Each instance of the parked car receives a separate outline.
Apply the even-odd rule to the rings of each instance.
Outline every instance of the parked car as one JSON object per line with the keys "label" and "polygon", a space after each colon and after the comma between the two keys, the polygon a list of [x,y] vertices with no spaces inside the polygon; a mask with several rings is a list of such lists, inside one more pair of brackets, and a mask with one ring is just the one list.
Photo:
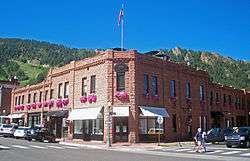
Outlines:
{"label": "parked car", "polygon": [[234,131],[235,132],[225,138],[226,140],[226,146],[230,148],[233,146],[244,147],[250,147],[250,127],[240,127]]}
{"label": "parked car", "polygon": [[35,128],[32,128],[28,130],[27,130],[26,134],[25,139],[29,141],[34,140],[40,141],[43,142],[46,140],[50,142],[55,142],[55,138],[56,139],[55,135],[46,128],[37,127],[33,127]]}
{"label": "parked car", "polygon": [[225,137],[226,137],[234,132],[234,129],[232,128],[212,128],[212,129],[208,131],[207,135],[206,142],[213,142],[211,143],[219,142],[223,142],[225,141]]}
{"label": "parked car", "polygon": [[13,137],[13,135],[15,131],[18,127],[17,125],[11,124],[1,124],[0,129],[0,134],[4,136],[5,137]]}
{"label": "parked car", "polygon": [[26,132],[31,128],[27,127],[19,127],[15,130],[14,135],[14,137],[17,138],[25,138],[26,134]]}

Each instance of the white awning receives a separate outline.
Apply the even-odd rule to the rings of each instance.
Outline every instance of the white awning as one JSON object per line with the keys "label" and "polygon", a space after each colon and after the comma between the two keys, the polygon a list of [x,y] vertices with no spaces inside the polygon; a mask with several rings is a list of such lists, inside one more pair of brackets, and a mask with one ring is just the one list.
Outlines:
{"label": "white awning", "polygon": [[111,116],[116,117],[128,117],[129,115],[129,107],[128,106],[118,107],[114,106],[113,109],[113,113],[115,113]]}
{"label": "white awning", "polygon": [[92,108],[89,108],[75,109],[71,111],[69,115],[68,120],[93,120],[98,118],[98,114],[99,115],[102,108],[103,107],[96,107]]}
{"label": "white awning", "polygon": [[8,118],[13,119],[22,118],[24,115],[24,113],[18,113],[14,114],[10,114],[9,113]]}
{"label": "white awning", "polygon": [[0,118],[10,118],[7,116],[0,116]]}
{"label": "white awning", "polygon": [[165,108],[153,107],[143,106],[139,106],[140,109],[142,113],[142,116],[151,116],[156,117],[160,116],[165,117],[169,117],[169,115]]}

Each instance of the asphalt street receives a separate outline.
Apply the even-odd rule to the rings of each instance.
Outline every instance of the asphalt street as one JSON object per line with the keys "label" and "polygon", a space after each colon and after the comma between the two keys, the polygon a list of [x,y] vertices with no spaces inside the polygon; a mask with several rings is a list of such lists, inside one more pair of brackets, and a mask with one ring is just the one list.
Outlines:
{"label": "asphalt street", "polygon": [[216,154],[210,155],[202,155],[194,153],[183,152],[179,152],[173,149],[168,148],[169,151],[166,150],[167,148],[162,149],[162,151],[145,151],[128,148],[122,148],[114,149],[116,148],[106,149],[93,149],[73,146],[63,145],[56,143],[51,143],[31,142],[24,140],[9,138],[0,138],[0,161],[192,161],[221,160],[241,160],[239,161],[250,160],[249,157],[244,157],[234,156],[230,155],[230,157],[224,156],[219,156],[215,158]]}

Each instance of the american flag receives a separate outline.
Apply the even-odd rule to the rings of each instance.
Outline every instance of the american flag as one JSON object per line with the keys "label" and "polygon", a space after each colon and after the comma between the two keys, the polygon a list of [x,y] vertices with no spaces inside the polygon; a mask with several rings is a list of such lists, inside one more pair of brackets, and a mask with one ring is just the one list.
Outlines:
{"label": "american flag", "polygon": [[119,14],[118,23],[118,25],[119,27],[124,16],[124,11],[123,7],[122,7]]}

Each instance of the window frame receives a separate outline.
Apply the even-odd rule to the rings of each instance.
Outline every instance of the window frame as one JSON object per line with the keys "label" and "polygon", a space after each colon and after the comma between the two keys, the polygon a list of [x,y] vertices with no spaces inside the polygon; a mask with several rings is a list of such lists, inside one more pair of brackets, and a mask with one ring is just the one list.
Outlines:
{"label": "window frame", "polygon": [[69,98],[69,82],[65,82],[64,85],[64,98]]}
{"label": "window frame", "polygon": [[151,87],[152,85],[152,95],[154,96],[158,96],[158,79],[157,75],[153,74],[151,78],[152,82]]}
{"label": "window frame", "polygon": [[96,75],[92,75],[90,78],[90,93],[94,93],[92,94],[96,93]]}

